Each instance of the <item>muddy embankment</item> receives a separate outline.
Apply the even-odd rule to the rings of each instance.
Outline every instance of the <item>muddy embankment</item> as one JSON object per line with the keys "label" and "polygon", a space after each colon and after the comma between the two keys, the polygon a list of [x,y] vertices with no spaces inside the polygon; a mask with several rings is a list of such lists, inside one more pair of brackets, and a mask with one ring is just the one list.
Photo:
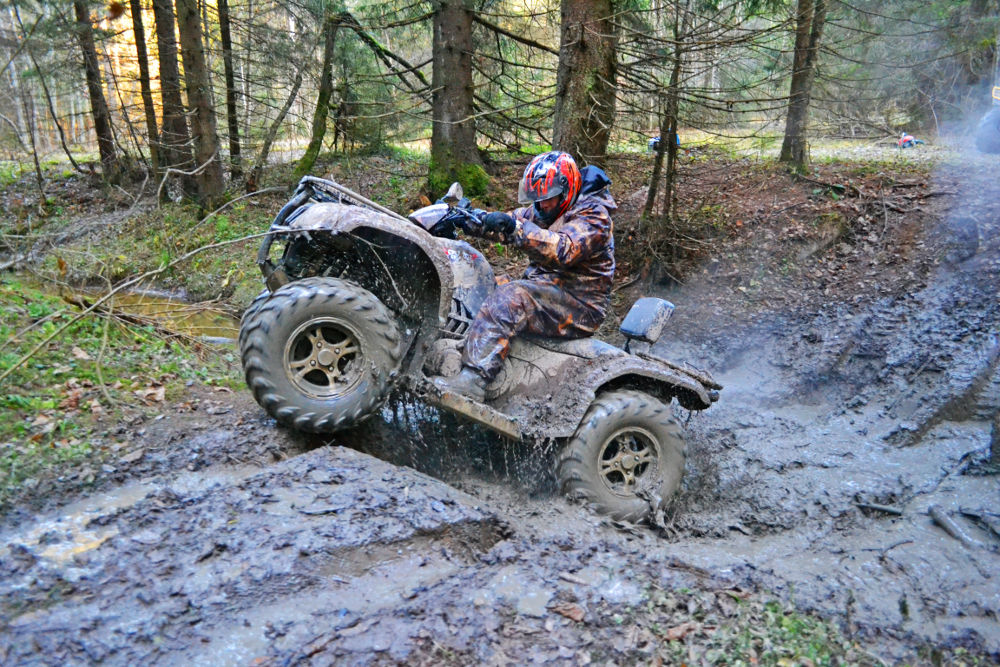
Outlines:
{"label": "muddy embankment", "polygon": [[[924,264],[874,267],[875,276],[852,297],[827,300],[807,292],[790,308],[738,312],[688,295],[728,287],[694,282],[665,296],[679,304],[674,336],[658,345],[664,355],[712,370],[726,388],[718,404],[688,419],[689,457],[685,489],[660,528],[617,526],[553,495],[548,471],[553,453],[417,428],[424,415],[406,415],[407,426],[367,429],[323,442],[305,439],[275,427],[246,396],[204,392],[150,422],[129,426],[133,447],[98,493],[37,516],[22,511],[6,517],[0,554],[0,661],[6,664],[189,664],[422,662],[430,663],[647,662],[664,639],[643,618],[674,627],[691,620],[703,635],[737,612],[732,601],[750,591],[768,591],[838,621],[870,654],[890,661],[912,657],[923,645],[964,646],[1000,657],[1000,538],[1000,483],[988,463],[993,419],[1000,405],[1000,213],[995,180],[986,172],[945,171],[934,187],[955,192],[940,228],[921,230]],[[879,290],[882,271],[901,277],[908,289]]]}
{"label": "muddy embankment", "polygon": [[1000,485],[995,464],[989,465],[991,441],[997,438],[1000,403],[1000,187],[990,172],[953,169],[940,172],[930,190],[954,193],[936,227],[922,230],[926,270],[903,267],[909,289],[893,294],[859,287],[856,297],[845,303],[799,304],[796,310],[728,326],[704,345],[685,350],[689,357],[720,371],[727,399],[692,423],[701,448],[694,456],[695,477],[671,548],[682,550],[690,563],[783,593],[802,607],[839,617],[849,630],[874,640],[887,657],[900,655],[889,636],[912,648],[922,642],[964,645],[1000,652],[1000,560],[996,528],[1000,519]]}

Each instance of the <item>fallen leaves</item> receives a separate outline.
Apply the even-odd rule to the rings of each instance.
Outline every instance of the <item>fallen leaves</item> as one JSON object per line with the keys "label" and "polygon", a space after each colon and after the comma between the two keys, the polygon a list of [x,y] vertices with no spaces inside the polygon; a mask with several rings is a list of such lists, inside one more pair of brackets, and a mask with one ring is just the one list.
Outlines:
{"label": "fallen leaves", "polygon": [[143,458],[145,451],[144,449],[139,449],[123,456],[118,460],[123,464],[128,464],[136,462]]}
{"label": "fallen leaves", "polygon": [[666,631],[663,635],[664,639],[671,641],[676,641],[684,638],[684,637],[698,629],[699,624],[693,621],[687,621],[666,630]]}
{"label": "fallen leaves", "polygon": [[164,385],[158,385],[154,383],[147,387],[133,392],[138,398],[148,405],[150,405],[155,402],[163,402],[165,398],[165,391],[166,389]]}
{"label": "fallen leaves", "polygon": [[574,621],[579,623],[584,620],[585,614],[583,608],[576,604],[572,603],[561,603],[549,607],[550,610]]}
{"label": "fallen leaves", "polygon": [[67,388],[65,398],[57,406],[62,409],[76,410],[79,406],[80,401],[83,396],[83,390],[77,386],[72,386]]}
{"label": "fallen leaves", "polygon": [[46,414],[37,414],[30,424],[31,428],[34,432],[30,440],[37,442],[44,436],[53,432],[59,422]]}

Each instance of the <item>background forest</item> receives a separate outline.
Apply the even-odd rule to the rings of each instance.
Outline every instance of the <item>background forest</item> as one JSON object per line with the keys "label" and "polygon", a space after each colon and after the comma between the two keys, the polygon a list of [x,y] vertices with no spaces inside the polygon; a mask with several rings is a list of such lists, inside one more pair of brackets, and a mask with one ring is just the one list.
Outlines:
{"label": "background forest", "polygon": [[[571,151],[583,162],[601,164],[608,152],[645,150],[649,138],[678,132],[685,147],[736,137],[767,147],[783,137],[781,158],[803,170],[808,160],[808,134],[856,138],[896,136],[903,130],[931,135],[960,132],[985,110],[1000,64],[997,49],[998,0],[889,1],[795,0],[445,0],[418,2],[219,0],[131,0],[127,2],[12,0],[0,18],[0,153],[6,173],[35,169],[43,192],[42,164],[53,159],[112,184],[148,180],[163,198],[198,200],[204,208],[261,187],[271,162],[296,160],[295,177],[310,173],[321,151],[368,153],[396,146],[426,157],[428,194],[435,195],[457,178],[474,194],[483,192],[491,158],[508,152],[531,154],[549,146]],[[661,180],[671,189],[676,143],[663,142],[652,171],[645,215],[670,213],[652,207]]]}

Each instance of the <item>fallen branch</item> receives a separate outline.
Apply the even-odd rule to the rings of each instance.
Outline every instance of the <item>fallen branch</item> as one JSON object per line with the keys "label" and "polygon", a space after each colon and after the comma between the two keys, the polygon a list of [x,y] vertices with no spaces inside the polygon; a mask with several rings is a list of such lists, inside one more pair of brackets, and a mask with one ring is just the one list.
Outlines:
{"label": "fallen branch", "polygon": [[986,512],[977,512],[970,510],[959,508],[959,512],[966,517],[971,518],[975,520],[986,528],[987,531],[1000,540],[1000,525],[988,518]]}
{"label": "fallen branch", "polygon": [[158,324],[154,318],[131,314],[115,309],[113,305],[94,305],[92,301],[79,294],[62,295],[63,301],[82,310],[88,309],[109,319],[115,319],[128,324],[140,327],[151,327],[158,333],[168,337],[182,336],[184,335]]}
{"label": "fallen branch", "polygon": [[986,548],[986,545],[968,536],[944,511],[939,505],[931,505],[928,509],[928,513],[936,524],[937,524],[947,533],[968,548]]}
{"label": "fallen branch", "polygon": [[315,509],[297,509],[302,514],[308,516],[320,516],[338,513],[346,508],[343,506],[334,506],[336,507],[331,507]]}
{"label": "fallen branch", "polygon": [[864,502],[855,502],[856,506],[862,509],[867,509],[897,516],[903,516],[903,511],[894,507],[870,503]]}
{"label": "fallen branch", "polygon": [[163,273],[177,265],[207,250],[223,247],[266,236],[271,232],[264,232],[227,241],[211,244],[197,248],[154,270],[148,271],[130,280],[124,282],[95,301],[91,305],[47,336],[16,362],[0,374],[0,385],[4,382],[13,372],[22,366],[50,342],[69,328],[91,313],[117,294],[133,286]]}

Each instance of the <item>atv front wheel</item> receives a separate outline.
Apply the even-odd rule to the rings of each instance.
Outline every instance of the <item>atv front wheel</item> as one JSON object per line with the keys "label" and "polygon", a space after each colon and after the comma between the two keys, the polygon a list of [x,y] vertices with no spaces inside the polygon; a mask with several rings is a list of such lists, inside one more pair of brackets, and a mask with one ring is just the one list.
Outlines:
{"label": "atv front wheel", "polygon": [[398,328],[392,314],[373,294],[358,286],[339,279],[310,277],[284,285],[263,301],[254,303],[243,318],[240,335],[241,356],[247,383],[259,404],[279,422],[303,431],[328,433],[354,425],[374,413],[388,392],[391,376],[398,367],[402,352]]}
{"label": "atv front wheel", "polygon": [[245,337],[250,332],[244,325],[271,295],[270,291],[265,289],[256,296],[247,307],[241,317],[241,326],[238,341],[240,349],[242,350]]}
{"label": "atv front wheel", "polygon": [[603,394],[592,404],[576,433],[561,456],[558,471],[561,489],[564,494],[581,497],[594,504],[597,510],[619,520],[640,521],[652,510],[650,499],[667,500],[675,493],[680,484],[684,469],[685,447],[680,428],[673,416],[670,408],[647,394],[635,391],[614,391]]}

